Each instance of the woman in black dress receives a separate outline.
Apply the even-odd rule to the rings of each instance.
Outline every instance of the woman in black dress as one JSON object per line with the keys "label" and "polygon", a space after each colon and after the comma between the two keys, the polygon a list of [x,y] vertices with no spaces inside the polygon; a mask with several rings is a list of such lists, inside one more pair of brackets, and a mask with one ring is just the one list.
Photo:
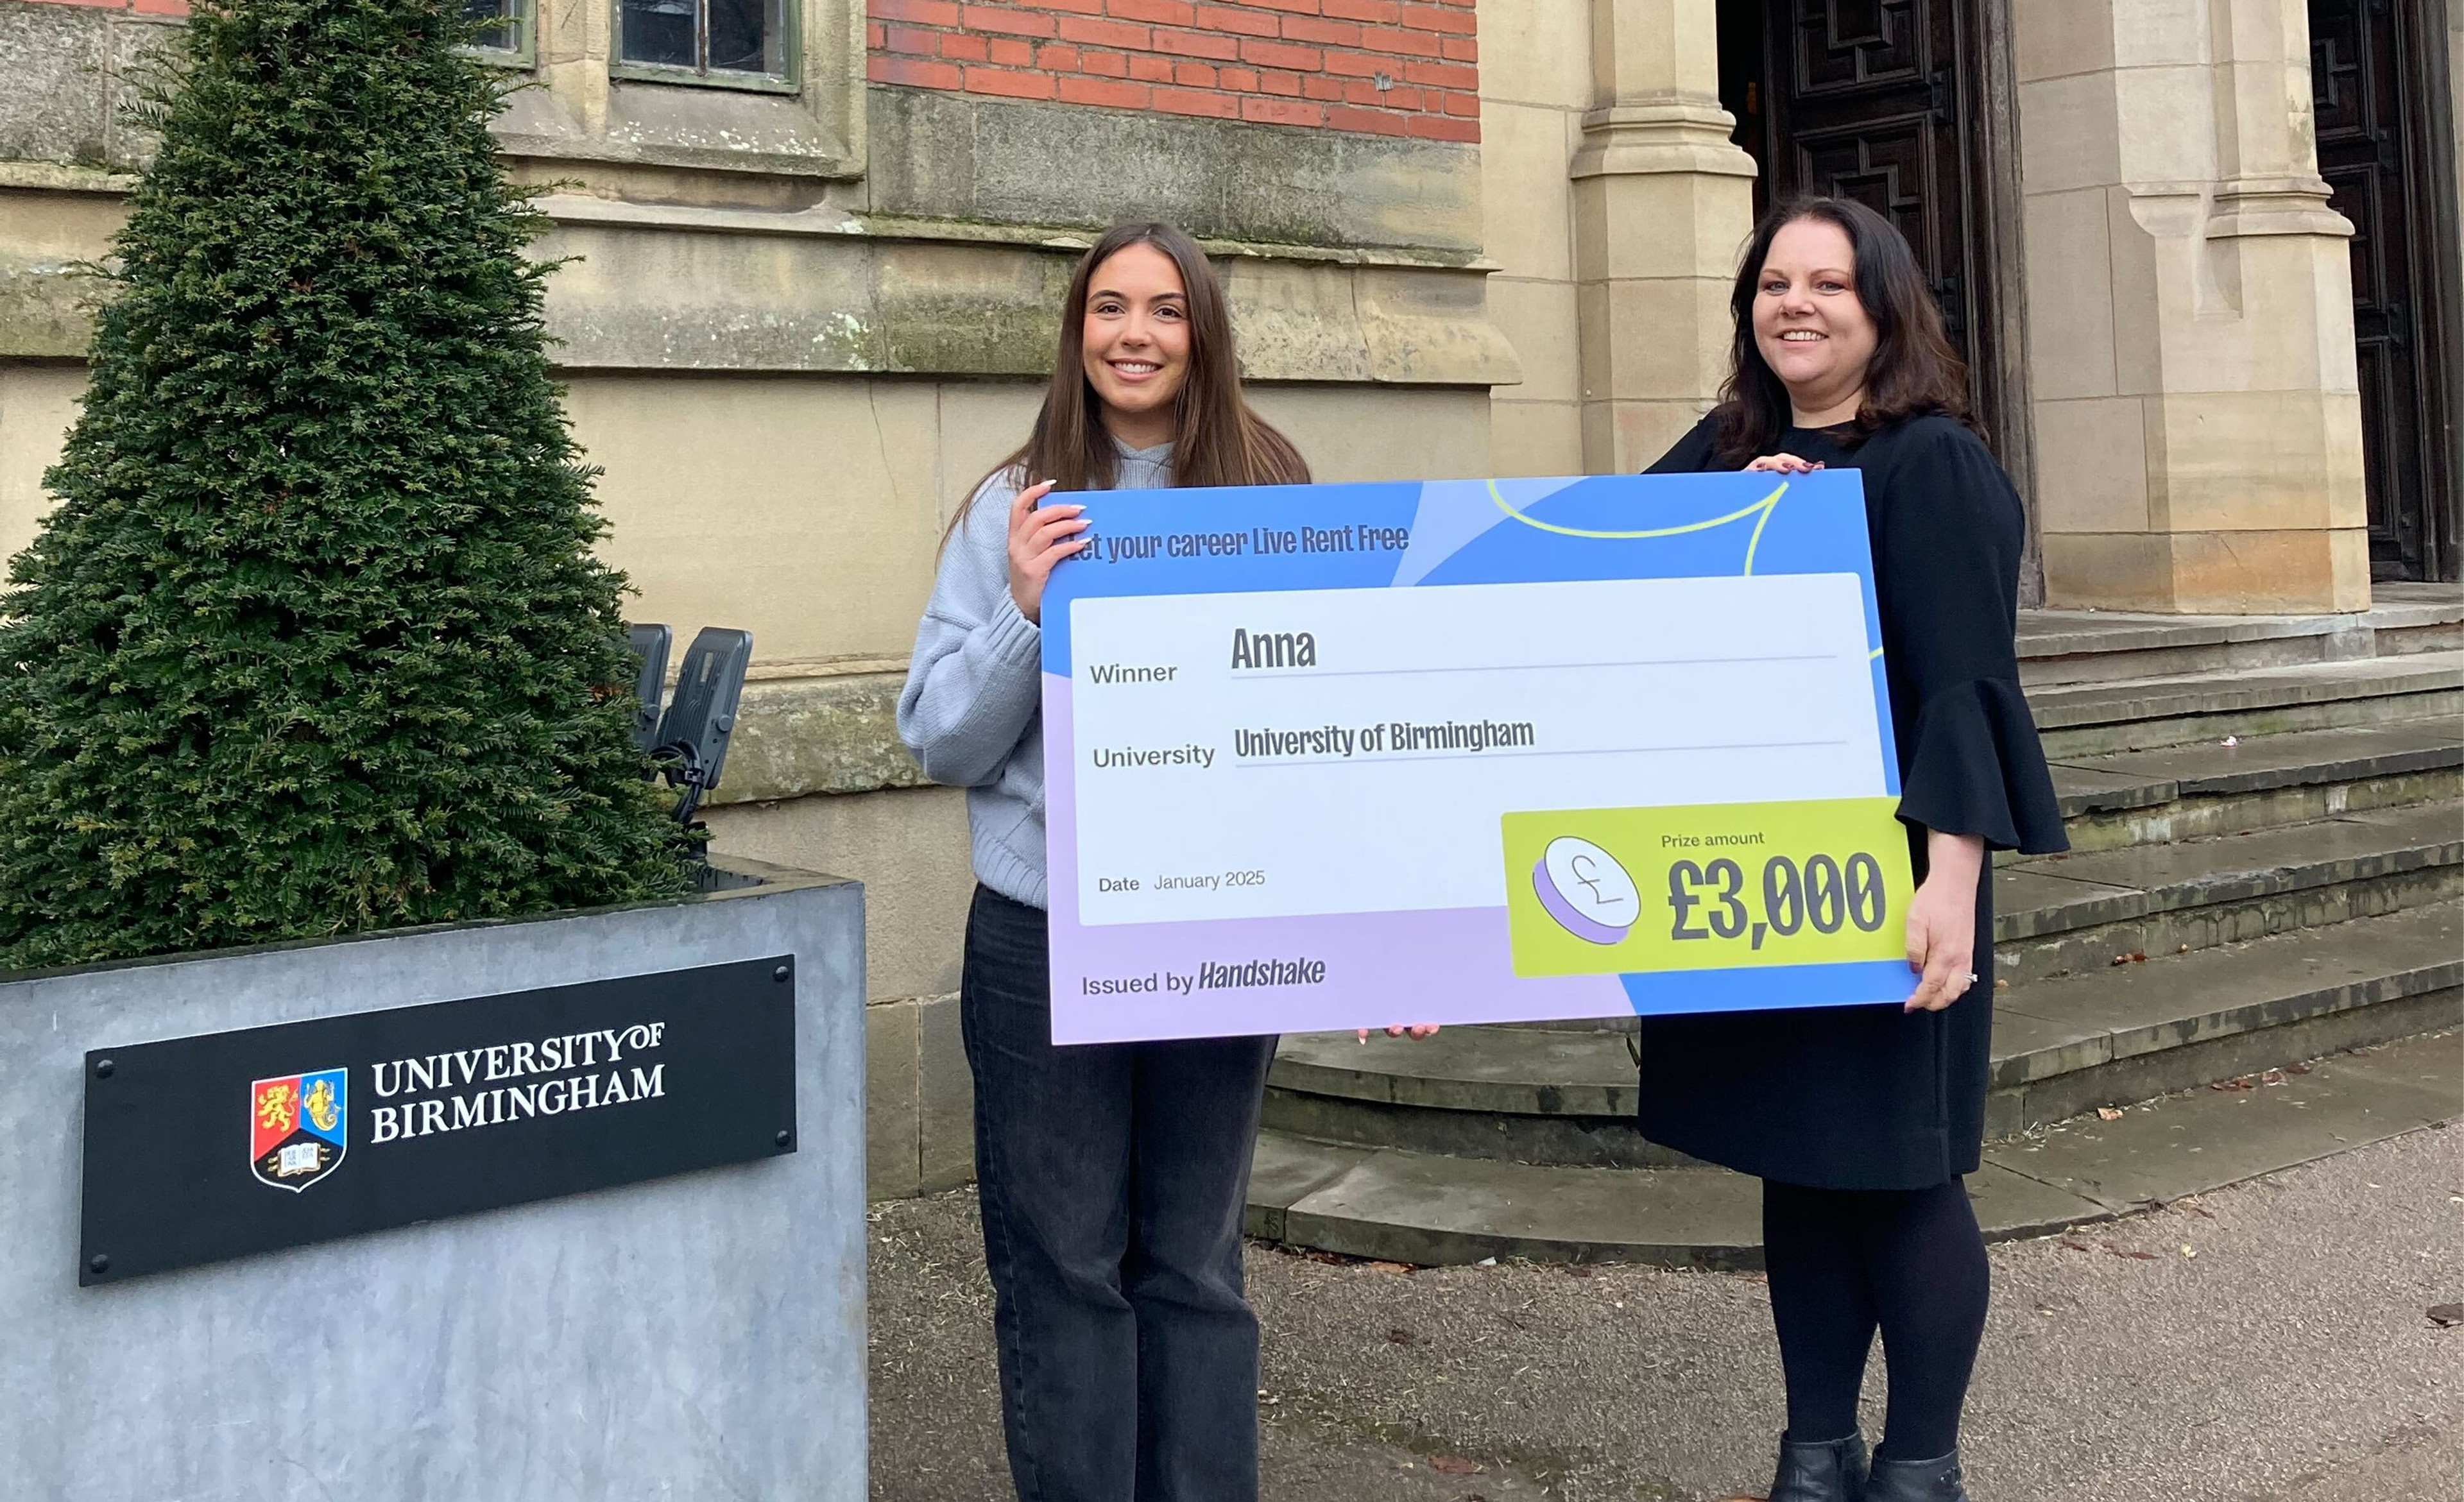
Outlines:
{"label": "woman in black dress", "polygon": [[[1887,221],[1856,202],[1815,197],[1780,206],[1758,227],[1735,282],[1733,367],[1719,406],[1652,467],[1653,473],[1851,467],[1861,471],[1907,834],[1919,887],[1905,924],[1913,990],[1903,1005],[1813,1008],[1643,1019],[1639,1127],[1653,1140],[1763,1179],[1768,1277],[1785,1375],[1788,1419],[1771,1502],[1966,1502],[1955,1451],[1958,1422],[1988,1304],[1987,1254],[1961,1177],[1979,1167],[1991,1020],[1991,849],[2049,852],[2066,848],[2054,793],[2017,675],[2013,639],[2023,514],[2013,485],[1965,420],[1965,372],[1907,243]],[[1887,1428],[1868,1469],[1856,1408],[1869,1348],[1880,1330],[1888,1378]]]}

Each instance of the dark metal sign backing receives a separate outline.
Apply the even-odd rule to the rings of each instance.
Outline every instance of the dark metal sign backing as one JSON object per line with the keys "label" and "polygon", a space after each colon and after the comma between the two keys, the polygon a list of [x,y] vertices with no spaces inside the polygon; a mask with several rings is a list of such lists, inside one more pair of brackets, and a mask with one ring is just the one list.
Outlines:
{"label": "dark metal sign backing", "polygon": [[85,1285],[792,1152],[796,1127],[792,960],[772,958],[94,1050],[87,1054],[80,1283]]}

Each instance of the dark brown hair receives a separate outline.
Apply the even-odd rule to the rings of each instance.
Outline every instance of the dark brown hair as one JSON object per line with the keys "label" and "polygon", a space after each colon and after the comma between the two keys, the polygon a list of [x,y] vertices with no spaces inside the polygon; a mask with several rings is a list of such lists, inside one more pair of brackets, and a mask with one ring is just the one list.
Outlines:
{"label": "dark brown hair", "polygon": [[1715,409],[1715,453],[1723,462],[1744,464],[1764,451],[1792,427],[1792,409],[1785,386],[1763,359],[1754,337],[1753,309],[1764,267],[1777,233],[1791,223],[1812,218],[1837,226],[1851,242],[1856,295],[1877,329],[1877,343],[1866,371],[1863,395],[1854,424],[1860,437],[1911,417],[1934,412],[1968,421],[1967,369],[1945,334],[1940,311],[1908,242],[1890,222],[1859,201],[1809,194],[1779,204],[1763,216],[1743,257],[1730,298],[1734,330],[1730,371]]}
{"label": "dark brown hair", "polygon": [[[1101,401],[1086,377],[1083,363],[1084,321],[1093,276],[1110,257],[1133,245],[1149,245],[1174,260],[1183,284],[1190,341],[1188,366],[1176,399],[1172,474],[1177,487],[1308,483],[1311,473],[1292,443],[1250,409],[1242,392],[1233,333],[1224,294],[1204,253],[1186,233],[1169,225],[1150,222],[1116,224],[1079,261],[1064,301],[1055,362],[1041,409],[1025,442],[982,477],[1016,472],[1022,487],[1050,479],[1063,492],[1110,488],[1117,479],[1120,453],[1101,420]],[[963,503],[951,530],[967,513]]]}

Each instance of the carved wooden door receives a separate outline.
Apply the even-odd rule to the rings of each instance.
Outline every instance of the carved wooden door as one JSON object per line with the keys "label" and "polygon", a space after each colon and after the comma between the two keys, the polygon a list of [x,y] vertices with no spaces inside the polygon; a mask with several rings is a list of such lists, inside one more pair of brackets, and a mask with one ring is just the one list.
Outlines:
{"label": "carved wooden door", "polygon": [[2407,36],[2414,19],[2390,0],[2309,0],[2312,80],[2320,169],[2333,190],[2332,205],[2355,226],[2350,251],[2371,559],[2375,577],[2404,579],[2432,578],[2440,538],[2433,507],[2453,503],[2439,418],[2442,344],[2429,214],[2441,211],[2425,166],[2434,152],[2424,132],[2440,124],[2423,118],[2422,57],[2412,44],[2443,45],[2445,39]]}
{"label": "carved wooden door", "polygon": [[1765,168],[1760,181],[1766,201],[1810,190],[1857,199],[1890,219],[1906,235],[1937,296],[1952,343],[1969,362],[1978,409],[1991,419],[1993,404],[1973,342],[1991,326],[1991,310],[1981,305],[1991,280],[1976,275],[1977,246],[1970,210],[1970,144],[1964,126],[1962,59],[1966,55],[1967,0],[1766,0],[1762,15],[1762,85],[1753,100],[1761,140],[1748,143]]}

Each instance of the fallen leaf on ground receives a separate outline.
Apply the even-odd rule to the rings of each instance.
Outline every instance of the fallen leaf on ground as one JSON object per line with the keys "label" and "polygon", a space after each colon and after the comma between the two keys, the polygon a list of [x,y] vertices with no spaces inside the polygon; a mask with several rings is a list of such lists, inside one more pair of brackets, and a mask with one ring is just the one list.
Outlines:
{"label": "fallen leaf on ground", "polygon": [[2290,1064],[2284,1067],[2283,1072],[2293,1075],[2305,1075],[2313,1071],[2314,1066],[2306,1062]]}
{"label": "fallen leaf on ground", "polygon": [[2246,1076],[2234,1079],[2211,1082],[2209,1087],[2212,1091],[2226,1092],[2248,1091],[2255,1088],[2253,1080]]}
{"label": "fallen leaf on ground", "polygon": [[1440,1455],[1433,1458],[1430,1463],[1432,1469],[1447,1474],[1464,1475],[1482,1473],[1485,1469],[1481,1464],[1464,1457],[1449,1455]]}
{"label": "fallen leaf on ground", "polygon": [[2122,1110],[2109,1107],[2100,1107],[2096,1112],[2101,1120],[2111,1121],[2122,1119],[2124,1114]]}
{"label": "fallen leaf on ground", "polygon": [[2081,1252],[2088,1252],[2094,1249],[2086,1241],[2074,1237],[2064,1237],[2059,1244],[2066,1249]]}
{"label": "fallen leaf on ground", "polygon": [[2116,966],[2143,962],[2147,959],[2144,952],[2132,952],[2127,954],[2117,956],[2111,961],[2112,965]]}
{"label": "fallen leaf on ground", "polygon": [[2464,1324],[2464,1304],[2450,1303],[2432,1306],[2427,1310],[2427,1315],[2434,1323],[2443,1328]]}
{"label": "fallen leaf on ground", "polygon": [[1392,1274],[1410,1275],[1416,1270],[1411,1265],[1390,1261],[1373,1260],[1365,1264],[1369,1270]]}
{"label": "fallen leaf on ground", "polygon": [[2184,1257],[2195,1259],[2197,1252],[2193,1247],[2185,1243],[2181,1248],[2181,1252]]}
{"label": "fallen leaf on ground", "polygon": [[2155,1253],[2121,1248],[2109,1239],[2099,1243],[2104,1249],[2119,1257],[2134,1260],[2159,1260]]}

